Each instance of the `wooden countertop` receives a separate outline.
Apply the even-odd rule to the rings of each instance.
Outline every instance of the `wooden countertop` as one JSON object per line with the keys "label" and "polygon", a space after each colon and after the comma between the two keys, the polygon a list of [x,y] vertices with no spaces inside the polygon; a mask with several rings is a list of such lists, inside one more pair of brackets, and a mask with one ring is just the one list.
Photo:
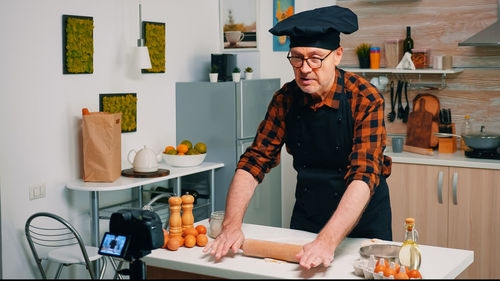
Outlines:
{"label": "wooden countertop", "polygon": [[[302,278],[351,279],[363,279],[354,275],[353,262],[360,257],[359,252],[360,243],[366,240],[358,238],[346,238],[336,250],[334,262],[328,268],[320,267],[307,270],[294,263],[279,263],[264,259],[244,256],[240,253],[228,255],[218,262],[211,255],[202,252],[202,247],[187,248],[183,247],[176,251],[171,251],[163,249],[157,249],[142,259],[148,266],[169,269],[216,277],[233,279],[248,278],[256,279],[267,278],[277,278],[281,279]],[[424,278],[441,279],[455,278],[473,262],[474,255],[472,251],[421,245],[422,261],[420,271]],[[313,240],[317,235],[309,232],[250,224],[243,224],[243,231],[247,238],[297,244],[303,244]],[[204,220],[194,225],[202,224],[208,226],[208,220]],[[402,244],[397,242],[387,242],[393,244]]]}

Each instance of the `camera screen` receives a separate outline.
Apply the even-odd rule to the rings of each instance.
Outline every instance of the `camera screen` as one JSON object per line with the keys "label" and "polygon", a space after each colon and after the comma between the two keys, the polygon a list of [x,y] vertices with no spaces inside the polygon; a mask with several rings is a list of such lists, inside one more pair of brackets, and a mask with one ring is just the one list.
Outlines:
{"label": "camera screen", "polygon": [[126,253],[128,245],[129,240],[127,236],[121,235],[117,235],[107,232],[106,232],[101,243],[98,253],[102,255],[106,255],[118,257],[124,257]]}

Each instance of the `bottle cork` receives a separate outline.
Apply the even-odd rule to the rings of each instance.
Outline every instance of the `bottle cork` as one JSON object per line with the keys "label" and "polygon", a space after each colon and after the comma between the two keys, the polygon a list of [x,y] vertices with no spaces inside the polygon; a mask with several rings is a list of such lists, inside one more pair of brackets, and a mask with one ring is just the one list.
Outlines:
{"label": "bottle cork", "polygon": [[182,237],[182,228],[181,209],[182,199],[177,196],[173,196],[169,198],[168,202],[170,206],[169,231],[169,236],[172,237],[177,236]]}
{"label": "bottle cork", "polygon": [[194,227],[194,223],[193,208],[194,197],[192,195],[186,194],[181,197],[182,201],[182,230],[187,229],[185,228],[190,228]]}

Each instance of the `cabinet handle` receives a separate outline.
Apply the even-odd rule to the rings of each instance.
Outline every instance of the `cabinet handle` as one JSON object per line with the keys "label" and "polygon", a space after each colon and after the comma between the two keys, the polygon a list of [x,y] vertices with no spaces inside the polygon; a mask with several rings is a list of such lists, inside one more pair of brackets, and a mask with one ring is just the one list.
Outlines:
{"label": "cabinet handle", "polygon": [[443,173],[444,172],[440,171],[438,177],[438,200],[439,204],[441,204],[443,203],[442,196],[442,185],[443,177]]}
{"label": "cabinet handle", "polygon": [[458,178],[458,174],[456,171],[453,176],[453,183],[452,187],[453,191],[453,201],[454,205],[456,205],[458,204],[457,195],[457,188]]}

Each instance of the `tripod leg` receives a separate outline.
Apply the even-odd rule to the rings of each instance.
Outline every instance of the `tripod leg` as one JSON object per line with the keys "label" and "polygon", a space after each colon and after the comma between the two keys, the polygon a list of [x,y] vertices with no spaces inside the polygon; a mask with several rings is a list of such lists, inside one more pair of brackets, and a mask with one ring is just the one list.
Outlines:
{"label": "tripod leg", "polygon": [[135,280],[144,280],[146,279],[145,268],[145,264],[139,259],[137,259],[131,263],[130,266],[130,279]]}

